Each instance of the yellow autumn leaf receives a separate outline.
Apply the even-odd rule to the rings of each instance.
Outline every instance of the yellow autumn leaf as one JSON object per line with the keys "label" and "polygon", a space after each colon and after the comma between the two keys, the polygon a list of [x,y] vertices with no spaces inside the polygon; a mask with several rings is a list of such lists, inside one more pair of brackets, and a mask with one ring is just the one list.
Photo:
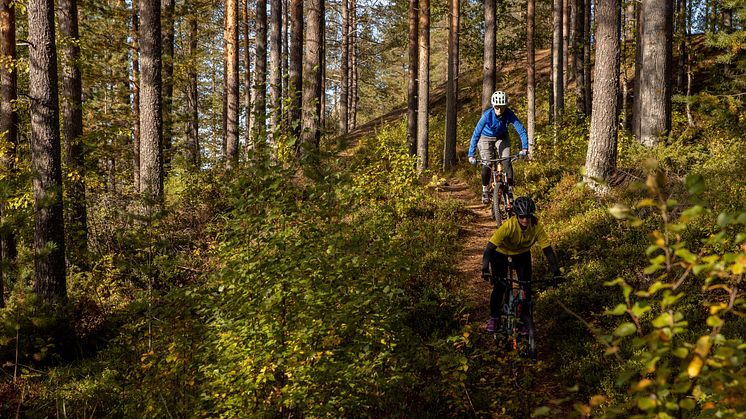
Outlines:
{"label": "yellow autumn leaf", "polygon": [[698,357],[700,356],[695,356],[690,363],[688,367],[688,374],[690,378],[693,378],[699,375],[701,368],[703,364],[702,358]]}

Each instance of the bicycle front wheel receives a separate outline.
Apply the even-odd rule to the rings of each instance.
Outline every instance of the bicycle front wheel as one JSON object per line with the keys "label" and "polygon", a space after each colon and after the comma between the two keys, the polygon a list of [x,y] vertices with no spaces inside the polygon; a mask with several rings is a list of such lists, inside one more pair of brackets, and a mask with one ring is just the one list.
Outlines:
{"label": "bicycle front wheel", "polygon": [[492,204],[492,214],[498,228],[501,226],[503,218],[502,217],[501,207],[502,197],[502,192],[503,186],[501,183],[497,183],[493,189]]}

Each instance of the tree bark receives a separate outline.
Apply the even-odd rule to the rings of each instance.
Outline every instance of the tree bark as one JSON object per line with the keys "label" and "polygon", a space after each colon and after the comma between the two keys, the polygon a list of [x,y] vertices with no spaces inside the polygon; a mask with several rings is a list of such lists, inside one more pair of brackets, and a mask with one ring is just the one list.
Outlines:
{"label": "tree bark", "polygon": [[81,145],[83,132],[82,99],[82,89],[81,74],[78,64],[80,57],[77,0],[59,0],[59,21],[60,35],[63,39],[62,58],[62,89],[63,127],[64,141],[66,153],[66,165],[68,172],[67,194],[69,201],[67,212],[67,228],[68,236],[67,247],[70,261],[84,270],[87,268],[87,242],[88,232],[86,210],[85,159]]}
{"label": "tree bark", "polygon": [[303,0],[291,0],[290,10],[291,30],[289,72],[289,79],[288,88],[291,99],[291,104],[289,114],[289,121],[291,137],[295,139],[297,145],[300,141],[301,125],[302,93],[303,67]]}
{"label": "tree bark", "polygon": [[254,146],[259,147],[266,142],[266,95],[267,73],[267,16],[266,1],[256,1],[256,11],[255,52],[254,85],[254,93],[255,93],[253,106],[254,120],[253,132]]}
{"label": "tree bark", "polygon": [[194,0],[187,0],[190,14],[187,18],[188,32],[188,49],[187,53],[192,64],[188,66],[187,75],[187,109],[188,117],[186,133],[186,159],[195,169],[199,169],[200,165],[200,147],[199,142],[198,81],[197,68],[195,63],[198,51],[198,27],[196,14],[197,10],[194,4]]}
{"label": "tree bark", "polygon": [[304,54],[303,85],[302,136],[302,146],[300,150],[301,159],[306,159],[314,152],[318,150],[321,134],[320,124],[321,86],[321,68],[323,49],[321,30],[322,31],[325,23],[324,12],[324,0],[311,0],[308,4],[306,38]]}
{"label": "tree bark", "polygon": [[243,26],[242,24],[244,54],[243,55],[245,68],[244,87],[245,94],[244,99],[244,104],[246,111],[246,117],[245,144],[248,149],[252,143],[253,119],[252,102],[253,104],[252,63],[250,32],[249,0],[243,0],[242,13]]}
{"label": "tree bark", "polygon": [[575,65],[574,64],[576,89],[575,90],[575,105],[579,115],[587,115],[585,104],[585,89],[584,54],[584,45],[586,41],[586,37],[584,21],[586,3],[585,0],[576,0],[575,5],[573,24],[575,28],[574,30],[573,45]]}
{"label": "tree bark", "polygon": [[162,82],[163,96],[162,100],[163,112],[163,147],[164,171],[168,171],[173,152],[172,148],[173,128],[172,115],[174,83],[174,48],[175,36],[174,32],[175,18],[175,0],[161,0],[162,26],[161,38],[162,48]]}
{"label": "tree bark", "polygon": [[340,97],[339,130],[341,135],[346,135],[348,131],[349,115],[348,116],[349,86],[349,8],[349,0],[342,0],[342,26],[340,82]]}
{"label": "tree bark", "polygon": [[430,39],[429,35],[430,29],[430,0],[419,0],[419,28],[418,33],[419,51],[418,102],[418,159],[417,170],[421,173],[429,167],[429,146],[428,142],[429,106],[429,79]]}
{"label": "tree bark", "polygon": [[141,61],[140,110],[141,139],[140,146],[140,192],[150,199],[161,200],[163,193],[162,110],[161,79],[161,45],[160,0],[140,0],[140,31],[139,35],[141,52],[140,57]]}
{"label": "tree bark", "polygon": [[239,92],[239,61],[238,10],[239,12],[238,0],[226,0],[225,5],[225,30],[224,35],[226,74],[226,85],[227,89],[226,100],[227,109],[226,124],[226,169],[230,170],[238,164],[239,156],[238,150],[239,140],[239,105],[240,101]]}
{"label": "tree bark", "polygon": [[349,114],[350,119],[349,126],[353,131],[356,127],[358,106],[359,102],[358,79],[359,75],[358,62],[358,51],[357,8],[357,0],[351,0],[350,20],[351,24],[350,34],[351,38],[350,49],[350,70],[351,74],[350,99],[350,107]]}
{"label": "tree bark", "polygon": [[[0,0],[0,55],[2,59],[0,66],[0,135],[4,134],[5,145],[4,152],[0,154],[0,177],[4,183],[8,184],[15,171],[15,162],[18,138],[18,115],[14,110],[12,104],[17,98],[17,73],[13,66],[9,66],[8,62],[15,62],[16,56],[16,40],[15,31],[16,27],[15,6],[11,5],[11,0]],[[16,236],[9,225],[8,227],[0,229],[0,308],[4,307],[4,293],[3,284],[10,276],[7,271],[8,267],[15,259],[17,255]],[[6,204],[3,199],[0,203],[0,222],[4,221],[7,216]]]}
{"label": "tree bark", "polygon": [[563,0],[554,0],[553,17],[552,68],[552,82],[553,104],[552,120],[554,125],[557,126],[561,120],[561,116],[564,109],[564,95],[563,82],[564,78],[563,39]]}
{"label": "tree bark", "polygon": [[418,62],[419,58],[418,41],[418,12],[419,8],[418,4],[418,0],[409,0],[408,21],[408,52],[409,72],[407,96],[408,111],[407,118],[407,143],[409,155],[413,156],[417,154],[417,122]]}
{"label": "tree bark", "polygon": [[130,49],[132,72],[132,100],[133,142],[133,184],[136,191],[140,191],[140,142],[141,138],[140,115],[140,72],[139,55],[140,51],[139,38],[139,0],[132,0],[131,19],[131,44]]}
{"label": "tree bark", "polygon": [[458,94],[459,56],[459,44],[458,40],[459,34],[459,0],[450,0],[450,5],[451,9],[448,45],[448,60],[447,83],[446,108],[445,135],[444,147],[443,170],[446,171],[452,169],[456,166],[457,122]]}
{"label": "tree bark", "polygon": [[281,0],[271,0],[270,27],[270,36],[269,40],[270,44],[270,102],[269,106],[270,114],[269,123],[273,147],[276,147],[276,141],[279,136],[281,131],[282,109],[282,76],[283,72],[281,50],[282,41],[281,37],[282,21],[282,4]]}
{"label": "tree bark", "polygon": [[569,7],[570,9],[569,0],[563,0],[562,7],[562,51],[563,73],[563,85],[562,89],[563,93],[567,91],[568,82],[570,73],[569,68],[569,60],[568,56],[569,48]]}
{"label": "tree bark", "polygon": [[586,116],[592,114],[592,88],[591,65],[591,50],[592,28],[591,10],[593,6],[593,0],[585,0],[584,17],[584,33],[583,52],[584,90],[583,96],[585,101],[584,106]]}
{"label": "tree bark", "polygon": [[535,43],[534,39],[535,25],[535,0],[527,0],[527,128],[527,133],[529,144],[529,149],[532,151],[536,150],[535,135],[535,131],[536,119],[535,115],[536,107],[536,87],[535,76],[536,72],[535,57]]}
{"label": "tree bark", "polygon": [[62,193],[61,152],[59,116],[57,62],[55,38],[54,0],[30,0],[28,4],[29,50],[29,95],[31,103],[31,140],[35,227],[34,241],[35,247],[35,275],[34,290],[37,294],[42,305],[64,304],[67,300],[66,287],[65,244]]}
{"label": "tree bark", "polygon": [[496,0],[484,0],[484,17],[485,25],[483,63],[482,101],[482,109],[486,109],[491,106],[490,99],[495,90],[496,82]]}
{"label": "tree bark", "polygon": [[592,188],[603,191],[602,182],[608,180],[616,166],[617,152],[617,141],[620,47],[619,41],[620,33],[620,5],[619,0],[597,0],[596,19],[597,24],[596,37],[596,63],[595,67],[593,107],[591,119],[590,137],[586,160],[586,179]]}
{"label": "tree bark", "polygon": [[636,138],[640,138],[641,116],[640,109],[641,103],[640,99],[642,82],[641,81],[641,73],[643,57],[642,56],[644,38],[643,35],[644,21],[642,13],[642,4],[636,1],[635,6],[636,26],[635,35],[636,39],[635,46],[635,73],[633,87],[633,101],[632,130]]}
{"label": "tree bark", "polygon": [[642,4],[643,8],[642,14],[644,21],[642,58],[640,102],[640,116],[644,115],[640,122],[640,135],[637,140],[645,146],[650,147],[657,145],[662,137],[670,131],[671,125],[671,74],[672,52],[672,0],[643,0]]}

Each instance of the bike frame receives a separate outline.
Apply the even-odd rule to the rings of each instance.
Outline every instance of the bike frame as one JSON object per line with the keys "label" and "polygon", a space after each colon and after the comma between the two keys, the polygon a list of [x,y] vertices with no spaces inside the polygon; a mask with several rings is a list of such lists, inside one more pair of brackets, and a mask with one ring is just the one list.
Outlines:
{"label": "bike frame", "polygon": [[519,155],[514,155],[496,159],[483,159],[479,161],[483,164],[491,168],[491,183],[489,186],[489,195],[491,199],[490,203],[492,215],[496,222],[496,226],[499,228],[503,221],[507,220],[512,214],[512,201],[508,193],[507,174],[503,167],[503,162],[508,161],[512,162],[518,159]]}

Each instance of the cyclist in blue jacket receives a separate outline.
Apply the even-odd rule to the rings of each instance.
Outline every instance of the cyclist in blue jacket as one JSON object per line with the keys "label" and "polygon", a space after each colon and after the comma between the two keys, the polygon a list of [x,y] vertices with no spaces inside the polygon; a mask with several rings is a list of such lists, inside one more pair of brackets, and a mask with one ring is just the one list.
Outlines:
{"label": "cyclist in blue jacket", "polygon": [[[508,101],[507,93],[501,91],[495,91],[491,97],[492,108],[485,111],[475,127],[470,143],[468,154],[469,161],[472,165],[476,164],[475,152],[478,145],[480,155],[483,160],[496,159],[498,155],[502,158],[510,156],[510,143],[508,135],[508,125],[512,124],[519,136],[522,144],[522,148],[519,154],[524,158],[528,153],[528,137],[522,124],[513,111],[507,107]],[[491,170],[488,164],[482,164],[482,203],[489,203],[488,187],[491,175]],[[507,160],[504,164],[508,185],[508,190],[512,198],[513,176],[511,161]]]}

